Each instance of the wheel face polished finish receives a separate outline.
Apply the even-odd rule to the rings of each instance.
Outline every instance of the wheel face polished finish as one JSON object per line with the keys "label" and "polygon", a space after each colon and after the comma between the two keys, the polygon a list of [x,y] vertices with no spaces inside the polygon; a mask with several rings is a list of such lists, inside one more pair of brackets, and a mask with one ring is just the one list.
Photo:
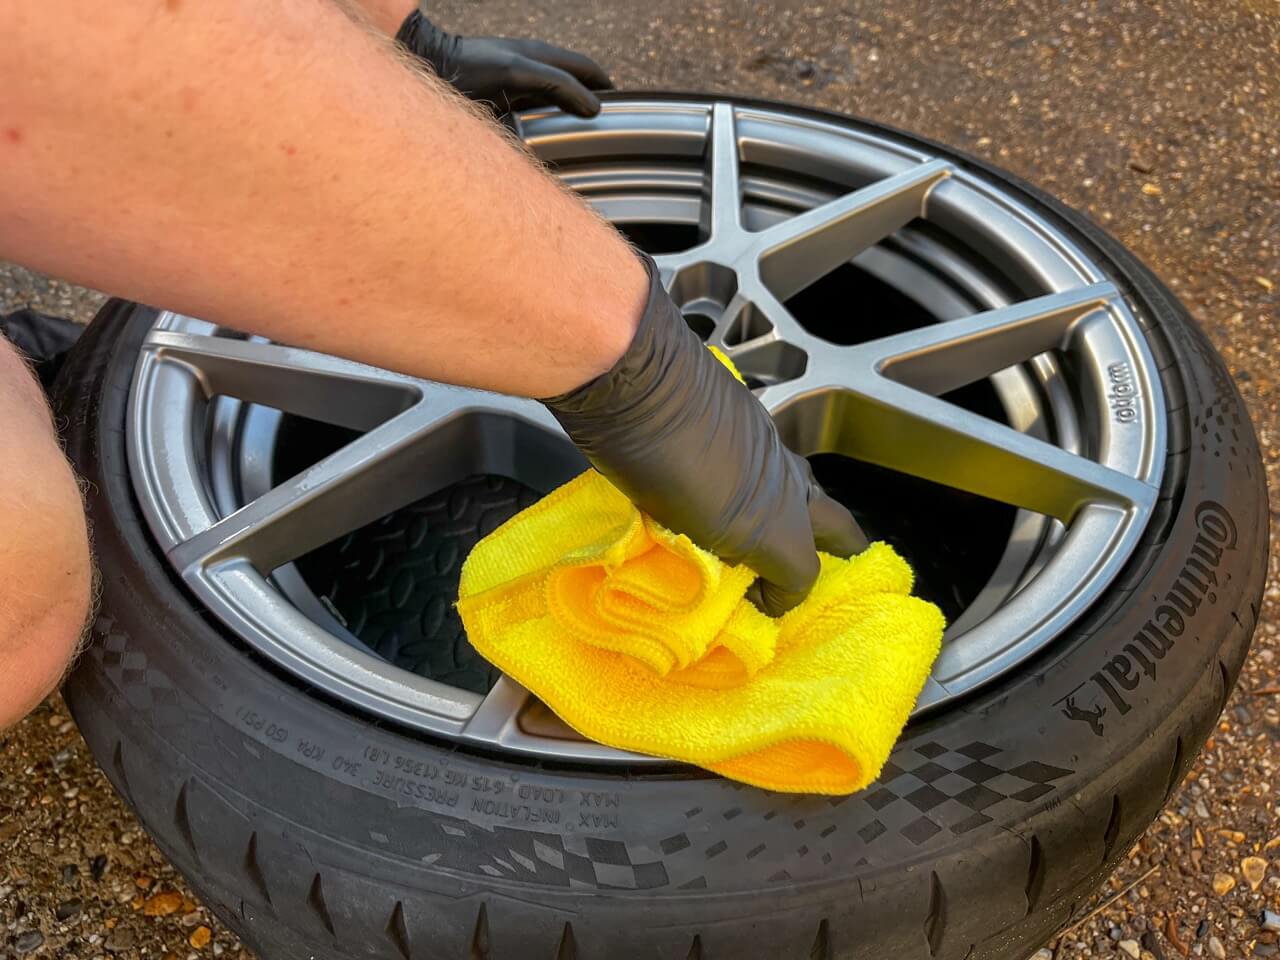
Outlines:
{"label": "wheel face polished finish", "polygon": [[[1165,406],[1155,364],[1131,307],[1106,274],[1064,232],[1006,186],[858,123],[773,105],[656,96],[610,100],[592,121],[546,112],[523,117],[522,135],[565,181],[654,254],[668,286],[693,328],[735,361],[793,449],[820,462],[860,461],[928,484],[1008,506],[1008,522],[990,532],[995,561],[958,606],[917,713],[975,692],[1042,650],[1112,585],[1153,513],[1165,457]],[[131,388],[128,446],[133,485],[147,523],[177,575],[236,636],[305,682],[366,712],[413,728],[519,753],[613,763],[647,761],[579,738],[559,725],[519,686],[503,678],[485,694],[452,686],[398,668],[361,645],[293,563],[311,551],[477,473],[511,478],[546,492],[584,468],[586,462],[536,402],[424,381],[223,330],[197,319],[164,312],[145,341]],[[276,448],[288,418],[307,418],[351,432],[349,440],[292,476],[275,477]],[[850,272],[912,306],[900,316],[867,318],[854,289],[815,300],[815,291]],[[856,490],[844,499],[862,516],[914,512],[918,503],[857,503]],[[953,402],[976,383],[993,398],[990,410]]]}

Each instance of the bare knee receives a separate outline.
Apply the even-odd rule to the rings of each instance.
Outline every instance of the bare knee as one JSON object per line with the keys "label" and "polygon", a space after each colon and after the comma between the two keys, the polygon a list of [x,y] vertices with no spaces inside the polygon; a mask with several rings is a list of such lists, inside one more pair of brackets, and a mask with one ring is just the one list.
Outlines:
{"label": "bare knee", "polygon": [[0,679],[0,730],[18,720],[57,685],[77,647],[88,612],[91,588],[91,565],[85,524],[77,482],[55,439],[44,398],[23,363],[6,343],[0,342],[0,507]]}

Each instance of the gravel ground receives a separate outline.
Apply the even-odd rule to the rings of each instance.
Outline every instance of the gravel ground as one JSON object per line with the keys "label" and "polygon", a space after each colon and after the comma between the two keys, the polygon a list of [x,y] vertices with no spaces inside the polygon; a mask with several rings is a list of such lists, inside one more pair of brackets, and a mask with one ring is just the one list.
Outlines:
{"label": "gravel ground", "polygon": [[[621,86],[721,90],[773,97],[857,113],[945,140],[1035,181],[1093,216],[1156,268],[1206,326],[1240,384],[1260,433],[1274,499],[1280,459],[1280,361],[1268,359],[1277,334],[1280,275],[1280,11],[1273,0],[1225,0],[1091,3],[846,0],[838,5],[652,0],[647,4],[590,3],[585,0],[442,0],[431,7],[441,22],[466,31],[537,35],[577,46],[609,65]],[[1280,907],[1280,589],[1272,581],[1252,654],[1216,733],[1170,805],[1097,897],[1091,914],[1037,957],[1280,957],[1280,932],[1263,930],[1259,913]],[[59,700],[52,699],[14,731],[0,735],[0,958],[25,955],[66,958],[248,956],[198,905],[100,776]],[[98,296],[0,264],[0,310],[27,305],[87,318]]]}

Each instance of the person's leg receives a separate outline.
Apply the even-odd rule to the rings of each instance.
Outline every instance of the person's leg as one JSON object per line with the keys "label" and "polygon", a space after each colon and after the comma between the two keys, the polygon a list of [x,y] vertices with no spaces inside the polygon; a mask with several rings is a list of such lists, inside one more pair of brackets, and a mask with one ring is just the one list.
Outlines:
{"label": "person's leg", "polygon": [[90,608],[92,569],[80,492],[73,473],[56,440],[47,403],[39,384],[24,360],[9,343],[0,338],[0,730],[16,722],[57,685],[76,649]]}

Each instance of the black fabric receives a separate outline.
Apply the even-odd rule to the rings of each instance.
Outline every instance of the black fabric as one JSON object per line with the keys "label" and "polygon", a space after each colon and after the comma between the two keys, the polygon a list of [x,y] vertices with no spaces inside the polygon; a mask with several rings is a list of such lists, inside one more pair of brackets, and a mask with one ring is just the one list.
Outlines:
{"label": "black fabric", "polygon": [[0,313],[0,333],[22,352],[32,363],[39,378],[46,391],[50,388],[66,354],[78,339],[83,327],[73,321],[40,313],[30,309],[24,309],[5,315]]}
{"label": "black fabric", "polygon": [[806,461],[785,447],[771,417],[746,386],[735,379],[694,334],[663,287],[655,264],[645,257],[651,288],[634,340],[613,368],[580,388],[544,402],[591,462],[646,513],[728,562],[744,563],[762,577],[752,596],[760,607],[774,616],[798,604],[807,594],[819,572],[817,548],[845,557],[866,547],[866,540],[851,513],[821,490]]}

